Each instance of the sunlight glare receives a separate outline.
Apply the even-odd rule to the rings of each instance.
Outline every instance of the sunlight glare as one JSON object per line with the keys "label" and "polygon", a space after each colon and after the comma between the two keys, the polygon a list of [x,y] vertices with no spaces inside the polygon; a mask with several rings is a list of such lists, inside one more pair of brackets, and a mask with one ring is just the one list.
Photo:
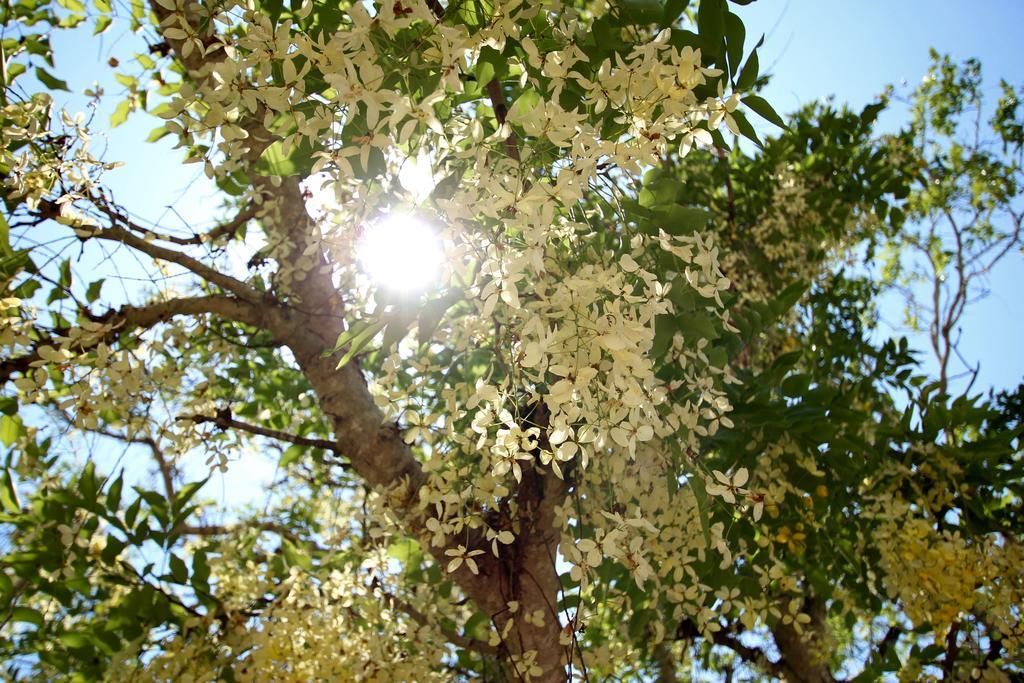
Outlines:
{"label": "sunlight glare", "polygon": [[436,188],[430,158],[424,152],[416,156],[407,158],[401,165],[398,178],[401,185],[412,197],[415,202],[424,202]]}
{"label": "sunlight glare", "polygon": [[367,227],[358,248],[358,257],[364,271],[379,285],[387,289],[409,292],[425,289],[439,275],[444,257],[439,236],[426,222],[407,214],[392,214]]}

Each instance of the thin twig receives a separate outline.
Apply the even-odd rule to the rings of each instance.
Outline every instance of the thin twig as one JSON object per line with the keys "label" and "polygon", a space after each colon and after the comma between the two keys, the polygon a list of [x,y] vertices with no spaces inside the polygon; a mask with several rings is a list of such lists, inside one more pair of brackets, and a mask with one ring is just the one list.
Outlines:
{"label": "thin twig", "polygon": [[177,420],[191,421],[197,424],[212,423],[222,429],[236,429],[254,434],[287,442],[297,445],[323,449],[340,455],[340,449],[335,442],[323,439],[305,437],[278,430],[271,429],[248,423],[235,419],[228,410],[221,410],[214,416],[209,416],[197,414],[181,417]]}

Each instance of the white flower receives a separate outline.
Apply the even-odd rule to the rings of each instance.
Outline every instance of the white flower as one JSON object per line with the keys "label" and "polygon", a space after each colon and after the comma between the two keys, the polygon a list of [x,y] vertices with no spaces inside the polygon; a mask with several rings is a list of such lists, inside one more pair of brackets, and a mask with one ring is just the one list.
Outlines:
{"label": "white flower", "polygon": [[741,487],[748,481],[749,475],[748,469],[744,467],[738,469],[730,476],[725,474],[718,470],[713,472],[716,481],[712,480],[706,487],[706,490],[709,495],[714,495],[722,497],[725,501],[732,504],[736,504],[736,494],[745,495],[749,492]]}
{"label": "white flower", "polygon": [[445,551],[445,555],[454,558],[447,564],[447,573],[454,573],[464,562],[471,572],[475,575],[479,573],[478,566],[472,557],[484,554],[484,550],[468,550],[463,544],[454,549],[449,549]]}

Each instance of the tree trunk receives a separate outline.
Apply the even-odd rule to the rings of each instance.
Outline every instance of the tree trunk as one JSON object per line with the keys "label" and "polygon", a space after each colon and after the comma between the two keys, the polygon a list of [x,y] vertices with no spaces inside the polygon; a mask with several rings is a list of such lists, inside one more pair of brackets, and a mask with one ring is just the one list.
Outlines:
{"label": "tree trunk", "polygon": [[671,648],[671,643],[668,641],[663,641],[657,644],[653,651],[653,655],[658,667],[658,676],[655,683],[679,683],[679,679],[677,674],[676,661]]}
{"label": "tree trunk", "polygon": [[499,634],[505,634],[501,647],[508,660],[513,680],[525,679],[532,669],[529,680],[546,683],[563,683],[566,679],[567,648],[561,644],[562,627],[557,608],[560,582],[555,565],[559,535],[554,523],[554,509],[565,497],[567,485],[548,470],[537,465],[524,467],[522,481],[509,511],[513,518],[516,541],[508,546],[500,547],[501,557],[496,559],[490,553],[481,565],[480,580],[461,584],[479,606],[490,614]]}
{"label": "tree trunk", "polygon": [[[286,286],[296,305],[276,310],[278,340],[288,345],[317,395],[322,412],[331,420],[339,450],[345,454],[357,474],[378,492],[386,492],[409,533],[418,538],[443,568],[451,558],[443,553],[454,544],[433,547],[425,530],[426,515],[416,504],[427,477],[394,424],[385,424],[381,411],[376,407],[356,362],[338,369],[336,358],[324,357],[324,351],[332,348],[344,328],[343,303],[333,285],[328,264],[321,262],[305,273],[296,273]],[[465,563],[451,575],[469,598],[490,615],[500,635],[509,629],[498,651],[507,658],[513,680],[527,679],[530,669],[542,671],[529,679],[545,683],[565,682],[565,649],[559,642],[561,627],[556,609],[560,584],[555,565],[559,534],[555,526],[554,508],[565,499],[567,486],[539,463],[524,466],[522,481],[508,503],[507,515],[517,539],[513,544],[500,547],[501,557],[495,558],[482,534],[458,541],[470,548],[486,551],[475,558],[481,573],[473,574]],[[279,186],[262,188],[278,198],[277,214],[270,220],[290,243],[289,253],[298,260],[318,233],[307,213],[299,183],[290,179]],[[533,666],[524,667],[524,656]],[[508,603],[517,605],[513,614]]]}
{"label": "tree trunk", "polygon": [[780,622],[772,629],[776,644],[781,654],[780,664],[787,679],[795,683],[835,683],[835,679],[831,673],[827,661],[823,661],[812,648],[813,641],[809,642],[807,633],[813,634],[813,639],[820,643],[827,637],[826,624],[827,611],[825,605],[811,596],[804,603],[802,612],[811,616],[811,621],[804,628],[805,634],[798,633],[792,624],[784,624]]}

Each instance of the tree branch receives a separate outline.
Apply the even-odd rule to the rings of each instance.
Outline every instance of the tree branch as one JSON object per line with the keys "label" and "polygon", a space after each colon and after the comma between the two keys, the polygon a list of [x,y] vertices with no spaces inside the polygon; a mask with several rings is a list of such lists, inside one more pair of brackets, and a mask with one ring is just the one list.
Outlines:
{"label": "tree branch", "polygon": [[264,522],[248,522],[229,525],[192,525],[182,524],[175,528],[173,532],[183,535],[206,537],[225,535],[229,535],[245,529],[256,529],[278,534],[294,543],[306,543],[307,541],[301,538],[290,529],[274,522]]}
{"label": "tree branch", "polygon": [[[176,496],[176,490],[173,479],[173,467],[154,438],[148,437],[131,436],[111,431],[101,427],[96,428],[89,428],[89,431],[130,444],[143,445],[150,449],[157,464],[168,502],[174,501]],[[74,422],[70,415],[65,414],[64,418],[70,425]]]}
{"label": "tree branch", "polygon": [[[157,245],[116,224],[124,221],[115,213],[109,215],[115,223],[108,228],[85,226],[75,228],[77,234],[84,240],[95,238],[122,243],[154,258],[180,265],[208,282],[249,301],[260,301],[266,298],[266,294],[258,292],[239,280],[223,273],[192,257],[178,251]],[[60,214],[60,207],[55,201],[41,200],[36,214],[41,218],[56,219]],[[100,206],[99,202],[93,201],[95,205]]]}
{"label": "tree branch", "polygon": [[176,15],[187,19],[190,29],[203,23],[201,19],[192,12],[183,7],[188,3],[182,3],[182,8],[174,12],[168,10],[160,2],[149,2],[150,8],[157,18],[160,34],[184,66],[192,72],[200,71],[203,66],[213,64],[221,61],[225,58],[226,54],[216,33],[211,30],[212,21],[203,35],[196,35],[201,45],[200,49],[185,49],[185,44],[188,38],[180,39],[167,37],[164,33],[163,28],[177,28]]}
{"label": "tree branch", "polygon": [[[222,295],[177,298],[142,306],[127,305],[100,315],[84,312],[85,317],[95,322],[110,325],[107,331],[86,341],[80,341],[73,348],[79,351],[86,351],[102,343],[112,343],[119,335],[139,329],[148,329],[179,315],[194,315],[215,314],[227,319],[267,329],[274,327],[280,329],[281,325],[270,325],[267,314],[269,309],[257,307],[245,301]],[[0,362],[0,384],[9,381],[11,375],[16,372],[24,374],[36,363],[42,360],[38,351],[39,347],[48,346],[60,347],[61,341],[50,333],[37,342],[34,349],[22,356],[6,359]]]}
{"label": "tree branch", "polygon": [[959,653],[959,647],[957,640],[960,630],[960,622],[956,621],[950,628],[945,641],[945,655],[942,666],[942,670],[944,674],[944,680],[953,680],[953,676],[956,660]]}
{"label": "tree branch", "polygon": [[[503,92],[501,83],[496,77],[486,84],[486,89],[496,118],[500,126],[506,125],[508,112],[508,104]],[[516,161],[520,161],[520,156],[517,137],[514,132],[510,130],[509,135],[505,140],[505,145],[508,156]],[[430,9],[439,20],[444,18],[445,10],[437,0],[427,0],[427,4]]]}
{"label": "tree branch", "polygon": [[144,239],[149,238],[184,246],[190,246],[208,244],[214,242],[224,236],[233,234],[243,225],[256,216],[256,206],[251,204],[242,209],[234,218],[229,221],[216,226],[205,233],[195,233],[190,237],[183,237],[151,230],[134,222],[122,211],[105,203],[97,202],[96,207],[112,220],[120,223],[135,232],[139,233]]}
{"label": "tree branch", "polygon": [[94,229],[85,239],[95,238],[122,243],[150,256],[157,259],[177,264],[197,275],[207,282],[248,301],[256,302],[267,299],[267,294],[256,291],[242,281],[220,272],[196,259],[180,252],[154,244],[139,237],[128,230],[117,226]]}
{"label": "tree branch", "polygon": [[[502,126],[506,124],[508,112],[508,105],[502,89],[502,84],[496,77],[487,84],[486,89],[498,122]],[[520,156],[516,134],[510,128],[509,135],[505,140],[506,151],[509,157],[516,161],[520,161]]]}
{"label": "tree branch", "polygon": [[218,411],[217,416],[207,416],[198,414],[180,417],[177,419],[191,421],[197,424],[212,423],[221,429],[236,429],[261,436],[291,443],[297,445],[323,449],[342,455],[337,443],[329,440],[304,437],[277,430],[267,428],[237,420],[231,414],[229,409]]}
{"label": "tree branch", "polygon": [[[772,662],[760,648],[748,646],[739,641],[727,628],[712,632],[711,642],[716,645],[722,646],[731,650],[748,663],[757,667],[774,676],[779,677],[783,676],[785,672],[780,663]],[[692,640],[703,635],[691,619],[687,619],[679,623],[676,633],[676,640]]]}

